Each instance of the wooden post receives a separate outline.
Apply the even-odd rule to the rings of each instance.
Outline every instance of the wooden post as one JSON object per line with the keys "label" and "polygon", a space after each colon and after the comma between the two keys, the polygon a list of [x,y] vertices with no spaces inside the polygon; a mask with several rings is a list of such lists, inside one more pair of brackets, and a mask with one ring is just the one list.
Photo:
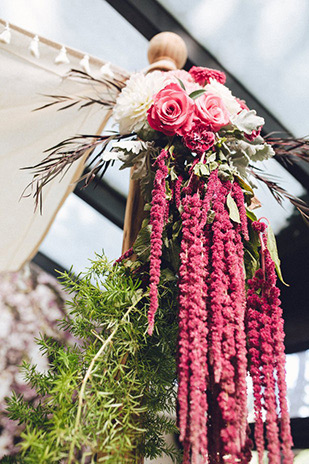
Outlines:
{"label": "wooden post", "polygon": [[[174,33],[170,32],[163,32],[153,37],[149,43],[148,58],[150,65],[145,71],[146,74],[155,70],[168,71],[181,69],[185,63],[187,58],[187,49],[185,44],[181,37]],[[130,179],[129,191],[127,200],[124,225],[123,246],[123,253],[132,247],[141,227],[144,216],[144,203],[140,189],[139,181]],[[138,464],[143,464],[144,460],[142,457],[137,459]],[[134,168],[131,168],[131,175],[132,173]]]}
{"label": "wooden post", "polygon": [[[181,37],[174,33],[170,32],[163,32],[154,36],[149,43],[148,58],[150,65],[145,72],[148,73],[156,70],[167,71],[181,69],[185,64],[187,57],[187,49],[185,44]],[[124,225],[123,248],[123,253],[131,248],[139,232],[144,215],[144,202],[140,190],[139,181],[130,179],[130,184],[127,202]]]}

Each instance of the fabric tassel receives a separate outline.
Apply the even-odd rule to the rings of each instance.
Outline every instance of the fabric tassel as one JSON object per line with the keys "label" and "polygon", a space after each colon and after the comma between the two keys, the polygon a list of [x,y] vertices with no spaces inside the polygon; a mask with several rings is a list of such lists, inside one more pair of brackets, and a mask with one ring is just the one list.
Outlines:
{"label": "fabric tassel", "polygon": [[90,70],[89,59],[89,55],[86,54],[80,61],[80,64],[83,70],[88,74],[92,73],[91,72]]}
{"label": "fabric tassel", "polygon": [[6,23],[5,29],[0,35],[0,40],[1,42],[6,44],[10,44],[11,40],[11,31],[8,23]]}
{"label": "fabric tassel", "polygon": [[66,49],[63,45],[59,53],[55,59],[55,63],[58,64],[69,64],[70,62],[69,58],[68,58]]}
{"label": "fabric tassel", "polygon": [[111,68],[111,64],[108,62],[101,67],[100,72],[104,77],[114,78],[115,76],[115,75]]}
{"label": "fabric tassel", "polygon": [[30,46],[29,44],[29,49],[32,55],[36,58],[40,58],[39,45],[38,47],[39,42],[39,38],[38,35],[35,35],[31,41]]}

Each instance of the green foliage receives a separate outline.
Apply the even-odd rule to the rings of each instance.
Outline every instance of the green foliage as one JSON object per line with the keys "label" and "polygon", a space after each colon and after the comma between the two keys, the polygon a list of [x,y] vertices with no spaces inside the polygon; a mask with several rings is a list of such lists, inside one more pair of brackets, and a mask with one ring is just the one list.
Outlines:
{"label": "green foliage", "polygon": [[104,257],[98,256],[87,273],[74,278],[68,273],[61,274],[62,285],[73,297],[69,303],[70,315],[60,324],[62,329],[70,331],[77,339],[75,346],[64,346],[42,335],[38,341],[41,350],[50,360],[50,369],[46,373],[38,372],[35,366],[24,363],[23,370],[29,383],[37,392],[40,398],[34,403],[30,403],[13,393],[8,402],[9,416],[25,426],[20,447],[20,455],[13,460],[2,461],[30,464],[59,463],[93,463],[100,462],[109,464],[138,463],[140,456],[154,458],[165,453],[177,460],[177,452],[165,443],[164,434],[177,431],[174,419],[170,419],[175,411],[175,383],[176,375],[175,352],[177,332],[176,309],[176,280],[166,279],[161,283],[160,305],[161,309],[157,315],[155,331],[152,337],[147,336],[147,316],[148,306],[147,289],[136,279],[130,265],[112,267]]}

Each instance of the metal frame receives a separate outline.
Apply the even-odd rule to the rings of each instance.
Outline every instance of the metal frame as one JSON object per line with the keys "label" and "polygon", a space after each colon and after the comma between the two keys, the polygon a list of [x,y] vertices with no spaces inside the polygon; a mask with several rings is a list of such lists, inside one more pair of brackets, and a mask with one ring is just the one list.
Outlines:
{"label": "metal frame", "polygon": [[[193,65],[199,64],[223,70],[227,76],[227,84],[234,94],[243,99],[247,102],[248,106],[256,109],[257,113],[265,119],[265,123],[263,131],[264,135],[273,132],[277,132],[290,134],[289,130],[236,78],[207,50],[193,38],[190,34],[180,23],[155,0],[105,0],[136,28],[143,36],[149,40],[157,33],[168,30],[179,34],[184,40],[187,46],[189,53],[188,59],[184,68],[188,69]],[[287,166],[283,165],[304,187],[308,192],[309,188],[309,166],[304,161],[297,164]],[[281,159],[277,160],[282,164]]]}

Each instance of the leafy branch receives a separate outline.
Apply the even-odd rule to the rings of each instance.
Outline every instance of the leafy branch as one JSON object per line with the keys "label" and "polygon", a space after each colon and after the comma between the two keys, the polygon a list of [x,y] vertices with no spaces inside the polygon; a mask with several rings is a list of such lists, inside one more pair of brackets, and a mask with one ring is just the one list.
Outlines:
{"label": "leafy branch", "polygon": [[[118,324],[116,324],[115,328],[106,340],[104,341],[97,335],[96,335],[103,343],[101,347],[97,353],[94,357],[91,362],[84,378],[82,382],[82,386],[79,395],[78,408],[76,416],[74,431],[77,432],[81,416],[83,401],[87,382],[92,372],[94,365],[99,358],[101,356],[108,345],[112,340],[118,329]],[[69,455],[68,464],[71,464],[73,457],[76,440],[76,433],[74,433],[73,438],[70,449]],[[135,304],[129,307],[129,308],[121,320],[121,322],[124,322],[130,313],[136,306],[143,297],[137,299]]]}
{"label": "leafy branch", "polygon": [[76,339],[76,345],[62,346],[54,340],[42,335],[38,341],[41,351],[49,358],[50,366],[48,372],[38,372],[35,366],[25,363],[23,369],[29,383],[39,393],[36,402],[29,403],[21,396],[13,394],[8,401],[9,417],[18,421],[25,426],[20,445],[20,452],[13,462],[26,464],[75,463],[88,463],[105,462],[109,464],[135,464],[141,456],[154,458],[166,453],[178,462],[179,451],[164,442],[164,434],[177,432],[174,416],[176,368],[175,354],[177,333],[176,285],[174,281],[163,278],[160,293],[162,311],[158,314],[156,331],[151,339],[147,334],[148,292],[141,280],[136,277],[130,266],[138,266],[138,260],[131,264],[111,266],[104,256],[98,256],[85,274],[74,277],[69,273],[61,274],[61,281],[66,291],[72,297],[67,304],[70,314],[60,324],[61,328],[70,332]]}

